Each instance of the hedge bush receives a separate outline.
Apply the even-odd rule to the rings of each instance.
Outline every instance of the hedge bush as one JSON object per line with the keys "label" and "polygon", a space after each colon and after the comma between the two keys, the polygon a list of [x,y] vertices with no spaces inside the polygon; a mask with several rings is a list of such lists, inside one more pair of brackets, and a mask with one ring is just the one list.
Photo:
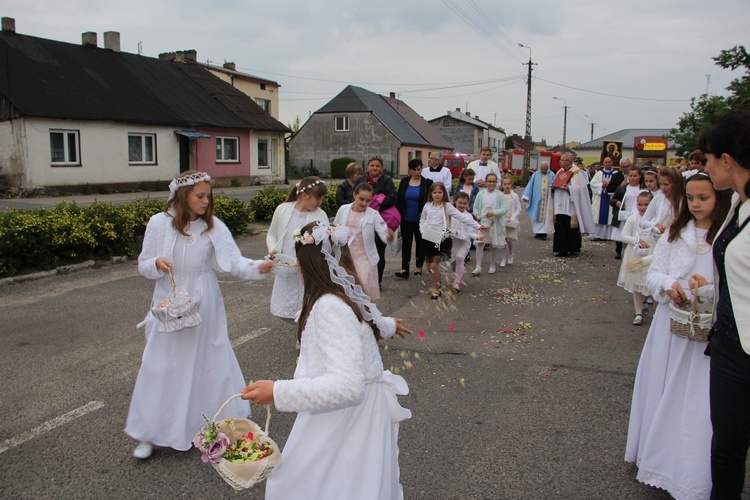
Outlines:
{"label": "hedge bush", "polygon": [[331,160],[331,177],[334,179],[344,179],[346,167],[351,163],[357,162],[354,158],[350,157],[340,157]]}
{"label": "hedge bush", "polygon": [[[140,252],[145,228],[150,217],[164,209],[164,201],[147,199],[117,206],[107,203],[95,203],[87,207],[81,207],[74,203],[61,203],[50,209],[14,210],[0,214],[0,276],[5,277],[36,270],[45,270],[90,259],[99,259],[120,255],[133,256]],[[216,216],[225,222],[234,236],[247,232],[247,223],[254,219],[249,203],[217,194],[214,199]]]}
{"label": "hedge bush", "polygon": [[[289,191],[288,189],[276,188],[270,185],[254,195],[250,202],[255,216],[255,220],[262,221],[270,221],[277,206],[286,201]],[[334,217],[338,209],[335,198],[336,192],[338,185],[335,183],[327,187],[327,193],[324,197],[320,207],[329,217]]]}

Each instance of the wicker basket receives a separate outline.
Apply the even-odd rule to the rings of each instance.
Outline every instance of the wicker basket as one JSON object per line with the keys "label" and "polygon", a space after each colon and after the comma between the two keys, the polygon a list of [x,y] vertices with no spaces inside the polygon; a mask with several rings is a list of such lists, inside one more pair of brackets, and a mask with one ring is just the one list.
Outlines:
{"label": "wicker basket", "polygon": [[171,269],[168,272],[171,283],[171,292],[168,298],[164,301],[152,306],[151,312],[155,318],[159,321],[158,328],[160,332],[174,332],[199,325],[203,321],[199,313],[200,307],[200,297],[192,297],[183,289],[176,285]]}
{"label": "wicker basket", "polygon": [[247,489],[267,478],[275,467],[281,463],[281,453],[277,444],[267,434],[271,416],[270,405],[266,405],[266,416],[265,431],[252,421],[246,418],[231,418],[232,423],[228,425],[227,420],[219,421],[217,420],[224,408],[232,401],[242,395],[236,394],[227,400],[219,409],[212,420],[219,425],[220,431],[226,435],[232,441],[249,432],[262,436],[258,439],[264,442],[268,442],[273,448],[273,452],[266,457],[257,461],[240,464],[234,463],[222,458],[220,462],[211,464],[222,478],[226,482],[236,490]]}
{"label": "wicker basket", "polygon": [[689,300],[683,305],[678,305],[674,301],[670,302],[670,331],[675,335],[699,342],[707,342],[712,325],[712,313],[709,307],[704,302],[699,311],[698,305],[700,301],[697,294],[697,286],[693,291],[694,300]]}

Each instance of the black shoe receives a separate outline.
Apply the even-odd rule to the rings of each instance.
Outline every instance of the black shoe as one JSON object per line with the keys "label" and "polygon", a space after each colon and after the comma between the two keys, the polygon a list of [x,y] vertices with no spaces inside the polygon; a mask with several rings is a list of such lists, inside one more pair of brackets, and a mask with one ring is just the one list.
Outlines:
{"label": "black shoe", "polygon": [[466,254],[468,255],[466,256],[464,261],[465,263],[469,263],[471,261],[471,257],[470,254]]}
{"label": "black shoe", "polygon": [[559,257],[566,257],[568,256],[568,252],[560,252],[556,255]]}
{"label": "black shoe", "polygon": [[409,272],[407,271],[403,272],[396,272],[395,275],[398,278],[404,279],[408,279],[409,277]]}
{"label": "black shoe", "polygon": [[417,271],[413,272],[413,275],[416,276],[421,276],[422,274],[422,272],[420,271]]}
{"label": "black shoe", "polygon": [[543,241],[546,241],[547,239],[547,235],[545,234],[543,234],[539,236],[539,239]]}
{"label": "black shoe", "polygon": [[617,253],[615,257],[616,260],[621,260],[621,258],[622,258],[620,253]]}

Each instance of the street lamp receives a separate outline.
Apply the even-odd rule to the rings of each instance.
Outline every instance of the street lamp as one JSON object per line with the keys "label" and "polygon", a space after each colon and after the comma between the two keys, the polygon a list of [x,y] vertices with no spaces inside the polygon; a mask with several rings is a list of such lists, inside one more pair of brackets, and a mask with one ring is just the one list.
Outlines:
{"label": "street lamp", "polygon": [[531,141],[531,103],[532,69],[534,64],[532,61],[532,48],[527,46],[519,42],[517,46],[529,49],[529,61],[524,65],[528,65],[527,88],[527,100],[526,119],[524,157],[524,166],[523,177],[525,181],[529,181],[530,173]]}
{"label": "street lamp", "polygon": [[562,150],[563,154],[565,152],[566,144],[566,140],[567,118],[567,112],[568,108],[566,100],[564,98],[554,97],[552,99],[561,100],[564,102],[564,116],[563,135],[563,139]]}
{"label": "street lamp", "polygon": [[593,122],[593,118],[588,115],[585,114],[583,115],[591,120],[590,125],[591,125],[590,134],[590,140],[593,141],[594,133],[594,127],[595,123]]}

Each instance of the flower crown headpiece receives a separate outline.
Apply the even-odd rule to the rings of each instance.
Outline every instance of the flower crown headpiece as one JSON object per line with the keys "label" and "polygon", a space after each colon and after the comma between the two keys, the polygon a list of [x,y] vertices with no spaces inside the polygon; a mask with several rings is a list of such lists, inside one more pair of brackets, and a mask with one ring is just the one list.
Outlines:
{"label": "flower crown headpiece", "polygon": [[298,229],[293,232],[294,239],[304,245],[321,245],[321,251],[324,255],[328,266],[331,280],[342,288],[345,293],[357,306],[364,320],[373,322],[384,336],[390,331],[395,331],[388,321],[371,301],[369,297],[355,280],[340,264],[341,254],[341,247],[347,244],[350,229],[344,224],[330,224],[326,221],[321,221],[310,231],[302,232]]}
{"label": "flower crown headpiece", "polygon": [[170,200],[175,197],[178,190],[182,187],[191,186],[201,182],[207,182],[211,180],[211,176],[204,172],[197,172],[186,176],[174,178],[169,185],[170,194],[168,200]]}
{"label": "flower crown headpiece", "polygon": [[321,180],[319,179],[314,182],[308,185],[303,188],[300,187],[300,183],[301,181],[296,183],[295,188],[296,186],[296,191],[298,195],[301,194],[307,190],[308,190],[319,184],[323,184],[325,183]]}

